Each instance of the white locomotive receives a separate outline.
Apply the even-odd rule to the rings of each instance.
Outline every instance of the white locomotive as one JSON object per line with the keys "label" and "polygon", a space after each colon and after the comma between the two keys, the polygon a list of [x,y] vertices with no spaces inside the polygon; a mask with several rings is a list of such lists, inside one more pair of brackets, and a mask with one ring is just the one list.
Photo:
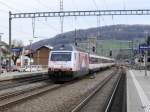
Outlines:
{"label": "white locomotive", "polygon": [[114,64],[114,60],[109,58],[102,57],[95,55],[90,55],[86,52],[70,44],[66,44],[68,45],[61,45],[54,47],[52,51],[51,50],[49,55],[48,70],[48,74],[51,80],[52,79],[54,81],[66,81],[79,77],[86,75],[90,72],[94,72],[104,68],[112,66]]}

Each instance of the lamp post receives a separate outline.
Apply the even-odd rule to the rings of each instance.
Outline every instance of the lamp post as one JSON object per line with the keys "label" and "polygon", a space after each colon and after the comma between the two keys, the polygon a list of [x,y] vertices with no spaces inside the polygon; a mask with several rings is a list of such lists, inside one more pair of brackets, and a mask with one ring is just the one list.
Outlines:
{"label": "lamp post", "polygon": [[[147,51],[145,51],[145,76],[147,76]],[[148,33],[146,30],[145,35],[145,41],[147,44],[147,39]]]}
{"label": "lamp post", "polygon": [[32,44],[33,40],[29,40],[30,44],[30,73],[31,71],[31,58],[32,48]]}

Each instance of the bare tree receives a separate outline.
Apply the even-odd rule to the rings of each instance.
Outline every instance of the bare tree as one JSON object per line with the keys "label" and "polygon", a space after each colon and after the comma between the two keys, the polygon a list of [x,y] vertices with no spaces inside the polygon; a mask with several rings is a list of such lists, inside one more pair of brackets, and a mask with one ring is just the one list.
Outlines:
{"label": "bare tree", "polygon": [[12,41],[12,48],[15,47],[23,47],[24,45],[23,46],[23,42],[24,41],[15,39],[13,40]]}

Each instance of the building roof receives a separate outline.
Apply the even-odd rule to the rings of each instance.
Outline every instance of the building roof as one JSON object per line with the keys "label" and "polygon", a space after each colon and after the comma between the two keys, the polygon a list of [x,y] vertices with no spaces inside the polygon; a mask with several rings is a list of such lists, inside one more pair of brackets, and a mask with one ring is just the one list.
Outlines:
{"label": "building roof", "polygon": [[44,47],[46,47],[50,49],[53,49],[53,47],[49,45],[44,45]]}
{"label": "building roof", "polygon": [[[50,49],[50,50],[54,48],[53,47],[49,45],[45,45],[41,46],[33,50],[32,48],[31,53],[34,53],[38,50],[44,47]],[[26,49],[25,51],[25,55],[31,54],[30,53],[30,49]]]}
{"label": "building roof", "polygon": [[[34,52],[43,47],[45,47],[49,49],[53,49],[53,47],[49,45],[40,45],[42,46],[34,47],[32,45],[31,50],[32,48],[32,52]],[[25,47],[25,50],[30,50],[30,46],[26,46],[28,47]]]}
{"label": "building roof", "polygon": [[41,46],[36,49],[35,50],[35,51],[44,47],[48,48],[49,49],[53,49],[53,47],[49,45],[44,45],[42,46]]}

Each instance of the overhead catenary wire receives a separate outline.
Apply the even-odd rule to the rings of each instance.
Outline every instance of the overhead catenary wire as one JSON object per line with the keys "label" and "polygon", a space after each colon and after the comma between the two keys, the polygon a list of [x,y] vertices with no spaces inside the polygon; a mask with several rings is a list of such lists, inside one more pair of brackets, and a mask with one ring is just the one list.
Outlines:
{"label": "overhead catenary wire", "polygon": [[75,15],[74,20],[75,32],[75,44],[77,47],[77,29],[76,25],[77,17]]}
{"label": "overhead catenary wire", "polygon": [[[40,20],[37,20],[38,18],[35,18],[35,21],[40,21],[40,23],[42,23],[44,25],[48,26],[48,28],[50,28],[52,30],[56,32],[58,32],[58,29],[52,25],[48,23],[48,19],[45,20],[43,21],[42,19],[41,21]],[[35,29],[37,25],[35,26]],[[36,23],[38,23],[36,22]],[[43,22],[44,22],[44,23]],[[46,24],[45,24],[46,23]]]}
{"label": "overhead catenary wire", "polygon": [[[20,10],[15,8],[4,2],[0,1],[0,4],[8,8],[9,9],[19,12],[23,12]],[[1,9],[0,10],[1,11],[2,11],[6,13],[7,13],[9,12]],[[32,21],[32,23],[33,23],[33,22]],[[35,29],[35,28],[34,27],[34,29]],[[34,32],[34,31],[33,30],[33,32]]]}
{"label": "overhead catenary wire", "polygon": [[76,10],[78,10],[77,6],[74,0],[70,0],[72,1],[73,8]]}
{"label": "overhead catenary wire", "polygon": [[[17,12],[22,12],[20,9],[17,9],[4,2],[0,1],[0,5],[2,5],[6,7],[10,10],[10,9]],[[8,27],[5,27],[5,26],[1,26],[1,28],[8,29]],[[24,31],[21,31],[22,33],[24,33],[24,34],[29,34],[30,33],[24,32]],[[8,13],[8,11],[2,10],[4,12]],[[19,30],[20,33],[20,30]],[[1,9],[0,10],[1,10]],[[16,29],[15,30],[16,30]],[[17,31],[16,32],[17,32]]]}
{"label": "overhead catenary wire", "polygon": [[98,11],[98,7],[97,4],[95,0],[92,0],[94,5]]}
{"label": "overhead catenary wire", "polygon": [[35,37],[35,18],[32,18],[32,29],[33,33],[32,31],[33,37],[34,39]]}
{"label": "overhead catenary wire", "polygon": [[[0,1],[0,5],[1,5],[8,8],[9,10],[13,10],[17,12],[23,12],[20,10],[15,8],[4,2]],[[8,10],[6,9],[7,10],[1,9],[0,10],[1,14],[3,11],[3,13],[7,13],[8,15]]]}
{"label": "overhead catenary wire", "polygon": [[108,10],[107,1],[108,0],[104,0],[105,11],[106,10]]}
{"label": "overhead catenary wire", "polygon": [[15,8],[9,5],[4,2],[0,1],[0,4],[8,8],[9,9],[14,10],[18,12],[21,12],[21,10]]}
{"label": "overhead catenary wire", "polygon": [[[23,31],[19,29],[15,29],[15,32],[19,33],[17,32],[27,34],[29,35],[31,33]],[[0,29],[1,28],[8,30],[8,26],[6,26],[0,25]]]}
{"label": "overhead catenary wire", "polygon": [[[75,35],[77,39],[80,39],[76,36],[87,38],[86,37],[88,38],[87,33],[86,31],[84,34],[80,33],[80,29],[77,27],[77,16],[74,16],[75,25],[74,23],[75,29],[74,28],[75,32]],[[85,18],[81,18],[82,22],[82,23],[86,23],[84,24],[89,25],[90,22]],[[77,12],[78,10],[78,6],[75,2],[75,0],[72,0],[73,7],[74,7]],[[81,37],[80,40],[82,40]],[[78,20],[80,19],[78,16],[79,19]],[[79,42],[79,41],[78,40],[78,42]]]}
{"label": "overhead catenary wire", "polygon": [[45,8],[47,8],[51,10],[53,9],[49,8],[51,7],[45,4],[40,0],[35,0],[36,2]]}
{"label": "overhead catenary wire", "polygon": [[[86,16],[85,18],[81,18],[82,22],[83,24],[84,22],[87,26],[90,22],[87,20]],[[75,0],[72,0],[73,7],[75,7],[75,10],[78,11],[78,9],[79,11],[78,6],[75,2]],[[80,20],[80,17],[78,17],[79,18]]]}
{"label": "overhead catenary wire", "polygon": [[[101,21],[100,18],[102,17],[98,16],[97,17],[97,36],[96,36],[98,40],[98,36],[100,39],[101,31],[101,27],[100,29],[101,25]],[[99,10],[98,6],[95,0],[92,0],[94,5],[95,5],[96,9]]]}
{"label": "overhead catenary wire", "polygon": [[[5,3],[0,1],[0,4],[15,11],[20,12],[22,11],[20,10],[19,10]],[[36,21],[34,17],[34,21],[32,18],[32,28],[33,30],[32,35],[35,36],[35,21]],[[46,24],[49,28],[55,31],[57,31],[57,29],[52,26]],[[39,3],[41,4],[39,5],[43,5],[43,7],[46,5],[42,4],[44,3],[39,0],[35,0]],[[9,12],[7,11],[6,11],[7,13]],[[33,27],[34,27],[34,28],[33,29]]]}
{"label": "overhead catenary wire", "polygon": [[0,12],[3,13],[7,13],[8,15],[8,11],[1,9],[0,8]]}
{"label": "overhead catenary wire", "polygon": [[[97,39],[101,40],[102,39],[102,21],[106,24],[104,20],[104,17],[100,15],[99,16],[97,16],[97,35],[96,36]],[[98,5],[95,0],[92,0],[93,1],[93,3],[95,6],[97,10],[100,10],[100,7]],[[101,45],[101,55],[103,55],[103,46]],[[106,5],[106,1],[104,0],[104,5],[107,11],[107,5]],[[98,43],[96,44],[97,47]],[[101,20],[103,20],[101,21]],[[97,50],[96,51],[97,51]]]}
{"label": "overhead catenary wire", "polygon": [[99,36],[100,39],[101,35],[100,37],[101,33],[101,29],[100,26],[101,28],[101,23],[100,16],[97,16],[97,40]]}
{"label": "overhead catenary wire", "polygon": [[125,0],[123,0],[123,9],[126,10],[126,5]]}
{"label": "overhead catenary wire", "polygon": [[[35,39],[35,37],[40,37],[36,35],[35,32],[37,25],[35,27],[36,19],[38,19],[38,21],[40,21],[39,18],[33,18],[32,19],[32,35]],[[42,21],[41,23],[44,25],[49,26],[47,27],[53,30],[53,31],[58,32],[58,29],[57,29],[53,26],[49,24],[47,20],[47,19],[46,17],[44,21],[47,22],[45,25]],[[37,3],[43,7],[49,8],[51,7],[49,7],[43,3],[43,2],[39,0],[35,0]]]}
{"label": "overhead catenary wire", "polygon": [[[77,45],[77,16],[74,16],[74,20],[73,18],[74,22],[74,26],[73,24],[74,28],[74,39],[76,47]],[[72,5],[75,10],[78,10],[74,1],[75,0],[70,0],[72,1]]]}

